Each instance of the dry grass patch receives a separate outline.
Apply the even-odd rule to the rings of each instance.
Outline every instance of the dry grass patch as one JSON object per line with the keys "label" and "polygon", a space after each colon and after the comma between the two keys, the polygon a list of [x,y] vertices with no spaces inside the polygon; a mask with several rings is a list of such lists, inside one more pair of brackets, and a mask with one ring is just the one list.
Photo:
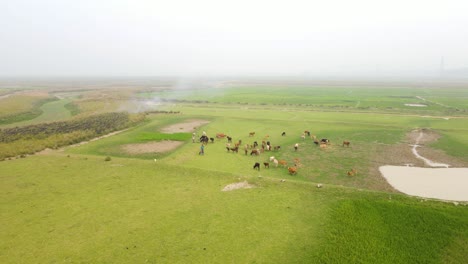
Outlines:
{"label": "dry grass patch", "polygon": [[124,145],[120,148],[124,151],[129,154],[137,154],[154,153],[158,153],[167,152],[173,150],[179,146],[183,144],[183,142],[177,141],[173,141],[165,140],[167,141],[162,141],[146,143],[130,144]]}
{"label": "dry grass patch", "polygon": [[161,129],[161,132],[166,133],[188,132],[194,132],[197,128],[198,127],[208,123],[210,121],[194,119],[196,120],[187,120],[187,121],[183,123],[179,123],[165,127]]}
{"label": "dry grass patch", "polygon": [[221,190],[224,191],[230,191],[240,189],[247,189],[254,188],[254,185],[250,184],[246,181],[242,181],[244,182],[233,183],[226,186]]}

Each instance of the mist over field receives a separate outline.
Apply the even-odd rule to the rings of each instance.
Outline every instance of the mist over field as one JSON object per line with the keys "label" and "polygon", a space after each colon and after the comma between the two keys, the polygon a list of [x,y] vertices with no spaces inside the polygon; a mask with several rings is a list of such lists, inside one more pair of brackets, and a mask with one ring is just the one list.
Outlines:
{"label": "mist over field", "polygon": [[468,21],[466,1],[453,0],[379,1],[360,0],[356,1],[315,1],[295,0],[286,2],[261,0],[253,1],[214,1],[210,0],[192,1],[149,1],[145,0],[91,1],[20,0],[16,1],[5,1],[0,11],[0,32],[2,39],[0,77],[51,76],[169,76],[196,77],[225,76],[229,77],[248,76],[311,78],[388,78],[392,79],[419,78],[466,79],[468,75],[468,32],[466,28]]}

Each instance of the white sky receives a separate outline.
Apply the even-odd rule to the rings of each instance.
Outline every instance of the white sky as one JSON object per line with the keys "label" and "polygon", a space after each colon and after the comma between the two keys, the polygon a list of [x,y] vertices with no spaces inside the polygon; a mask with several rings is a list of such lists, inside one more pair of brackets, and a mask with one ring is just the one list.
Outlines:
{"label": "white sky", "polygon": [[443,56],[445,69],[451,69],[468,67],[468,0],[392,0],[388,1],[368,0],[329,0],[315,1],[289,0],[285,1],[241,0],[224,1],[220,0],[100,0],[0,0],[0,76],[62,76],[105,75],[128,76],[189,75],[216,75],[220,74],[237,75],[291,75],[304,74],[405,72],[438,71]]}

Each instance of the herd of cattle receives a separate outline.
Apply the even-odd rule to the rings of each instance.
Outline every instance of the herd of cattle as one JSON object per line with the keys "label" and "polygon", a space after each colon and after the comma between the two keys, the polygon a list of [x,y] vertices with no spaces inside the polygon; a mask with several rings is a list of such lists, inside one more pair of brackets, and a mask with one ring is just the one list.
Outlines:
{"label": "herd of cattle", "polygon": [[[238,153],[241,148],[245,155],[258,156],[267,151],[279,151],[281,148],[280,144],[273,146],[269,140],[269,135],[264,136],[260,145],[258,141],[253,141],[252,144],[243,144],[241,139],[235,142],[234,143],[232,137],[231,137],[223,133],[217,133],[216,136],[217,139],[227,139],[226,148],[227,152]],[[275,167],[281,166],[288,169],[289,174],[294,175],[297,173],[298,169],[301,166],[299,158],[294,159],[293,166],[288,166],[288,162],[285,160],[277,160],[274,156],[270,156],[268,161],[263,162],[264,168],[270,168],[270,163]],[[304,140],[308,137],[312,139],[315,145],[325,150],[330,143],[330,140],[326,138],[317,139],[316,135],[311,135],[310,131],[305,130],[300,137]],[[201,143],[206,145],[210,141],[214,143],[215,138],[208,137],[205,131],[199,139]],[[261,165],[259,162],[255,162],[253,169],[260,170]],[[343,140],[342,147],[349,147],[351,142]],[[357,174],[356,170],[354,169],[348,172],[348,176],[353,176]],[[297,151],[299,147],[299,143],[294,144],[294,150]],[[249,132],[249,137],[255,137],[255,132]],[[286,132],[282,132],[280,136],[286,136]],[[192,137],[193,143],[195,138],[195,132]]]}

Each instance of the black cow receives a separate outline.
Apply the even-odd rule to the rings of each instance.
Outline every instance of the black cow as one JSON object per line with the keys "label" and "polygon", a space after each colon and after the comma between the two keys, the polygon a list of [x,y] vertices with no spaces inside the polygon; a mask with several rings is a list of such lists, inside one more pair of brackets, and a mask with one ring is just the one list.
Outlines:
{"label": "black cow", "polygon": [[260,163],[256,162],[253,167],[253,169],[257,169],[259,172],[260,168]]}
{"label": "black cow", "polygon": [[206,145],[206,143],[207,145],[209,140],[208,136],[204,135],[203,134],[200,138],[200,142]]}

